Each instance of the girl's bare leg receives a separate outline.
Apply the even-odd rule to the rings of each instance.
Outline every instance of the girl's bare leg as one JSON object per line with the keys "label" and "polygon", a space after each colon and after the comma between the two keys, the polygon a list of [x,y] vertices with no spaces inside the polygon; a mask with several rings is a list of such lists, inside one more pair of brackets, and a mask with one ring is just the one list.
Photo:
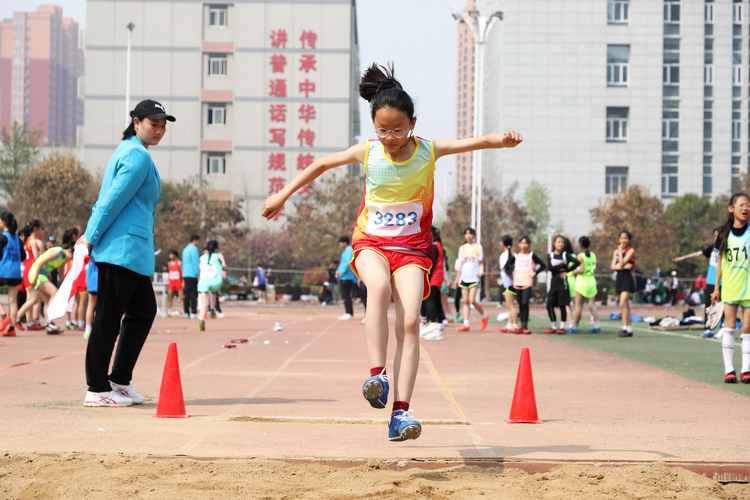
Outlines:
{"label": "girl's bare leg", "polygon": [[575,304],[575,309],[573,321],[576,326],[579,325],[582,314],[583,304],[584,297],[576,291],[574,300]]}
{"label": "girl's bare leg", "polygon": [[50,322],[48,311],[49,306],[55,295],[56,295],[57,289],[52,283],[48,282],[43,282],[39,288],[39,290],[45,303],[44,314],[47,322]]}
{"label": "girl's bare leg", "polygon": [[[387,314],[392,292],[389,265],[383,256],[374,251],[365,249],[358,254],[355,260],[355,264],[362,281],[367,287],[368,297],[367,296],[368,306],[365,313],[365,330],[370,368],[386,367],[386,355],[388,339],[388,323]],[[420,311],[417,307],[417,316]]]}
{"label": "girl's bare leg", "polygon": [[[39,300],[39,301],[35,303],[31,314],[31,320],[28,322],[29,324],[33,322],[38,324],[41,316],[41,300]],[[29,319],[28,316],[27,319]]]}
{"label": "girl's bare leg", "polygon": [[599,322],[599,316],[596,303],[596,297],[592,297],[588,299],[588,305],[589,311],[590,311],[595,322]]}
{"label": "girl's bare leg", "polygon": [[483,309],[476,300],[477,293],[481,284],[473,288],[469,289],[469,299],[474,306],[476,311],[484,318],[484,311]]}
{"label": "girl's bare leg", "polygon": [[417,374],[420,356],[419,339],[419,318],[420,308],[424,292],[424,270],[417,267],[406,267],[395,273],[392,279],[393,294],[396,307],[396,314],[395,333],[397,345],[394,360],[393,378],[395,390],[394,395],[394,401],[401,401],[409,403],[412,395]]}
{"label": "girl's bare leg", "polygon": [[33,310],[39,302],[40,299],[39,292],[33,288],[27,290],[27,299],[21,308],[17,313],[16,319],[21,318],[25,315],[27,316],[27,325],[30,325],[34,322],[33,317]]}
{"label": "girl's bare leg", "polygon": [[205,292],[201,292],[200,295],[201,299],[201,303],[200,308],[198,312],[199,320],[204,320],[207,310],[209,306],[209,294]]}
{"label": "girl's bare leg", "polygon": [[18,286],[8,286],[9,308],[10,312],[11,324],[15,327],[16,325],[16,320],[18,309],[17,304],[17,300]]}
{"label": "girl's bare leg", "polygon": [[89,293],[89,297],[87,305],[86,314],[86,325],[92,325],[94,316],[97,295]]}
{"label": "girl's bare leg", "polygon": [[631,316],[629,304],[629,300],[630,292],[621,292],[620,297],[620,303],[622,316],[623,326],[630,326],[631,322]]}
{"label": "girl's bare leg", "polygon": [[470,319],[470,303],[469,296],[470,289],[461,288],[462,304],[461,302],[462,316],[463,321],[468,322]]}
{"label": "girl's bare leg", "polygon": [[517,319],[518,312],[515,306],[515,295],[511,293],[505,293],[504,295],[506,303],[506,307],[508,311],[509,319],[508,317],[508,322],[512,324],[517,324]]}

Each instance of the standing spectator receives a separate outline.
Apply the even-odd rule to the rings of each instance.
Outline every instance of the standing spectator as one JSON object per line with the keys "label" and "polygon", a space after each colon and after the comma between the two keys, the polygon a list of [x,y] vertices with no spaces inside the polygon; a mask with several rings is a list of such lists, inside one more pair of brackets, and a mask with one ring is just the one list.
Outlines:
{"label": "standing spectator", "polygon": [[339,266],[336,271],[335,275],[339,282],[340,293],[344,301],[345,309],[345,314],[337,318],[340,320],[353,320],[353,308],[351,295],[353,291],[354,281],[355,276],[349,265],[352,259],[353,252],[349,236],[340,236],[338,245],[342,250]]}
{"label": "standing spectator", "polygon": [[679,291],[679,281],[677,277],[677,272],[672,270],[671,274],[670,291],[670,301],[672,306],[676,305],[678,298],[677,296]]}
{"label": "standing spectator", "polygon": [[660,266],[657,266],[656,270],[654,271],[653,278],[657,279],[658,278],[664,277],[664,274],[661,269]]}
{"label": "standing spectator", "polygon": [[17,229],[17,222],[11,212],[5,211],[0,216],[0,227],[3,231],[0,237],[0,285],[8,285],[9,312],[7,316],[1,304],[0,311],[2,318],[0,325],[0,336],[15,337],[17,306],[17,295],[19,286],[22,282],[22,272],[21,267],[22,257],[21,242],[16,233]]}
{"label": "standing spectator", "polygon": [[198,297],[197,284],[198,286],[199,264],[200,252],[199,250],[200,236],[196,235],[191,235],[190,242],[183,250],[182,255],[183,295],[184,318],[198,319],[197,303]]}
{"label": "standing spectator", "polygon": [[332,293],[333,301],[338,302],[340,296],[338,288],[338,281],[336,278],[336,272],[339,262],[338,260],[332,260],[328,266],[327,272],[328,276],[328,280]]}
{"label": "standing spectator", "polygon": [[266,273],[264,269],[260,263],[257,263],[256,276],[253,284],[257,287],[259,293],[259,297],[258,302],[266,302],[266,286],[267,282],[266,277]]}
{"label": "standing spectator", "polygon": [[[154,320],[157,311],[156,300],[150,278],[155,269],[154,242],[154,214],[161,195],[161,180],[148,148],[159,144],[166,131],[166,121],[175,121],[159,102],[144,99],[130,113],[132,121],[123,134],[123,139],[107,165],[98,199],[92,210],[85,234],[78,239],[77,244],[88,248],[99,269],[98,297],[92,331],[88,342],[86,356],[86,379],[89,387],[83,405],[88,406],[126,406],[143,403],[146,398],[137,393],[131,384],[134,368]],[[117,351],[109,373],[112,354],[117,341]]]}

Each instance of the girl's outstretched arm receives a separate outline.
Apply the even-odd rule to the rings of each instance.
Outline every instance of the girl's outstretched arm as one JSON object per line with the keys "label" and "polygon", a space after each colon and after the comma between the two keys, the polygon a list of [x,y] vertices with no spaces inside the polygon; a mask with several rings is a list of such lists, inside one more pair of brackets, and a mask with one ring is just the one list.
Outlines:
{"label": "girl's outstretched arm", "polygon": [[471,138],[455,140],[451,139],[444,139],[433,141],[436,161],[440,157],[452,154],[457,154],[482,149],[488,149],[511,148],[516,146],[522,142],[523,138],[521,134],[512,130],[508,130],[503,134],[493,133],[477,138]]}
{"label": "girl's outstretched arm", "polygon": [[330,155],[319,159],[315,161],[298,175],[287,185],[279,192],[267,198],[262,212],[262,216],[269,220],[279,213],[290,196],[306,185],[313,181],[329,169],[356,162],[365,163],[366,144],[362,143],[353,146],[347,150]]}

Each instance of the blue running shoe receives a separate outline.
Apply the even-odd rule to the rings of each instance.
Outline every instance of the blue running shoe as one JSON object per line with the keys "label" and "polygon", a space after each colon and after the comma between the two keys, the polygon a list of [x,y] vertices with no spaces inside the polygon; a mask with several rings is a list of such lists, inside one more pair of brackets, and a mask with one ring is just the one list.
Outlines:
{"label": "blue running shoe", "polygon": [[365,381],[362,388],[362,392],[364,397],[370,404],[373,408],[382,409],[386,407],[388,398],[389,388],[388,380],[391,378],[381,373],[380,375],[372,376]]}
{"label": "blue running shoe", "polygon": [[422,428],[420,423],[412,418],[412,410],[407,411],[401,410],[397,410],[393,415],[389,424],[389,441],[402,441],[410,439],[416,439],[420,436]]}
{"label": "blue running shoe", "polygon": [[597,327],[595,327],[588,330],[588,333],[601,333],[601,329]]}
{"label": "blue running shoe", "polygon": [[707,330],[702,333],[702,338],[714,338],[714,334],[713,330]]}
{"label": "blue running shoe", "polygon": [[576,327],[572,327],[568,329],[567,328],[567,333],[579,333],[579,329]]}

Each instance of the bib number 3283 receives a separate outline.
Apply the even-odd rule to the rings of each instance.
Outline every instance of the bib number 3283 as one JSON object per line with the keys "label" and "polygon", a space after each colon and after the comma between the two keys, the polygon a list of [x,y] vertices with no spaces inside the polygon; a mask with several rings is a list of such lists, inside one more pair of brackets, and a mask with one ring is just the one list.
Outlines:
{"label": "bib number 3283", "polygon": [[381,203],[367,202],[368,216],[368,223],[366,232],[373,235],[390,237],[405,236],[417,234],[421,231],[420,223],[423,212],[423,208],[421,200],[416,202],[398,203]]}

